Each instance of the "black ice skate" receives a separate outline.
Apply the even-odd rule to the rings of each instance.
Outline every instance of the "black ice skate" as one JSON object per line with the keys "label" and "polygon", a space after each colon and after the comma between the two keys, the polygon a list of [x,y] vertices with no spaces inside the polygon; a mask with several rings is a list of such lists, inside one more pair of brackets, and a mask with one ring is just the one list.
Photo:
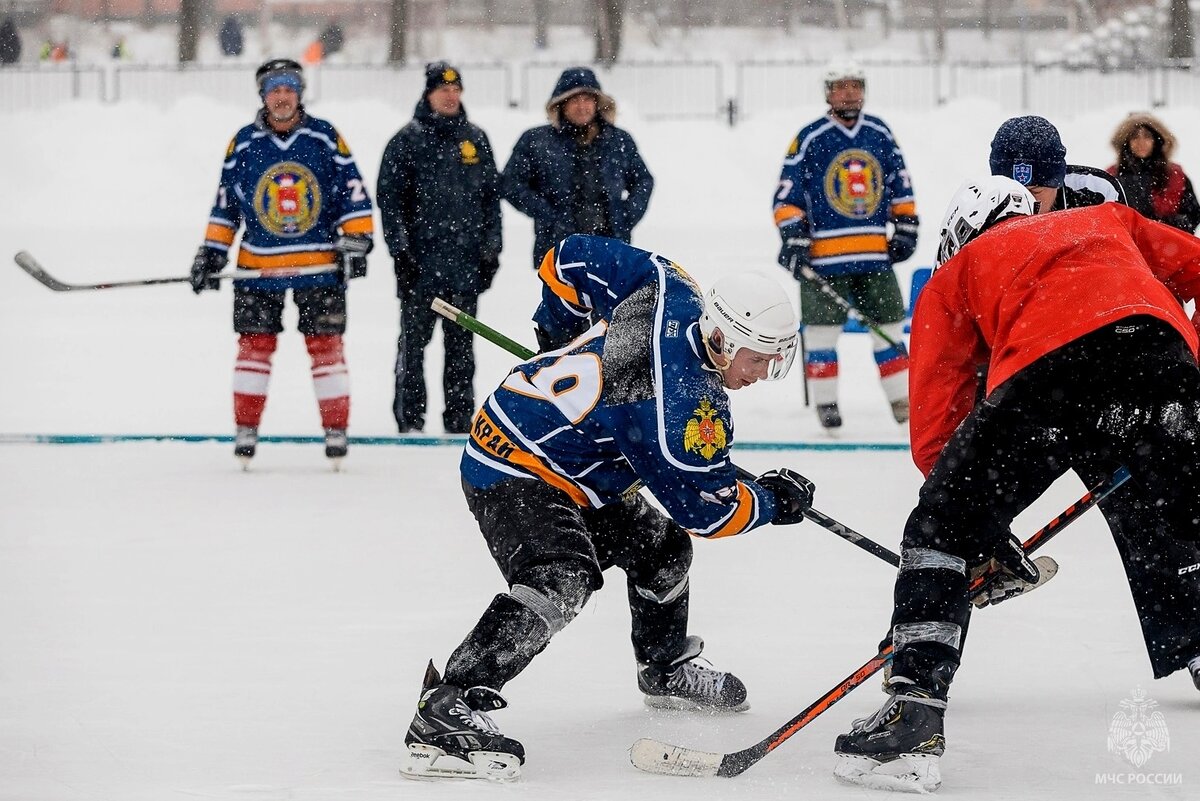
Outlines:
{"label": "black ice skate", "polygon": [[742,681],[732,674],[697,661],[703,647],[702,638],[688,635],[683,653],[668,664],[638,663],[638,687],[643,692],[645,705],[658,708],[718,712],[736,712],[748,709],[749,705],[746,701],[747,691]]}
{"label": "black ice skate", "polygon": [[898,424],[903,424],[909,422],[910,412],[910,403],[908,398],[901,398],[891,402],[890,404],[893,417]]}
{"label": "black ice skate", "polygon": [[235,456],[242,464],[244,469],[248,469],[249,462],[255,456],[258,437],[257,427],[239,425],[236,430],[235,439]]}
{"label": "black ice skate", "polygon": [[419,779],[448,778],[481,778],[497,780],[511,780],[519,777],[525,749],[519,742],[503,735],[486,713],[508,705],[499,692],[485,687],[462,688],[443,683],[431,660],[428,666],[418,707],[405,739],[407,748],[399,770],[404,777]]}
{"label": "black ice skate", "polygon": [[821,426],[826,429],[838,428],[842,426],[842,419],[839,408],[837,403],[817,404],[816,411]]}
{"label": "black ice skate", "polygon": [[834,748],[837,759],[833,775],[840,780],[869,788],[924,793],[935,791],[941,784],[939,761],[945,750],[943,719],[946,702],[902,676],[895,676],[889,682],[890,697],[872,717],[854,721],[850,732],[839,736]]}
{"label": "black ice skate", "polygon": [[1195,686],[1200,691],[1200,654],[1189,661],[1188,668]]}
{"label": "black ice skate", "polygon": [[325,454],[332,462],[335,470],[339,470],[341,460],[348,454],[348,438],[346,428],[325,428]]}

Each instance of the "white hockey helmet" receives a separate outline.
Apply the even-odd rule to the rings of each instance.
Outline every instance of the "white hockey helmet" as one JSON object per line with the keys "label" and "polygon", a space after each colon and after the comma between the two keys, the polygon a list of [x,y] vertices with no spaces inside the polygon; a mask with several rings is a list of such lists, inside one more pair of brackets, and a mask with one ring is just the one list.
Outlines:
{"label": "white hockey helmet", "polygon": [[835,82],[842,80],[853,80],[862,83],[865,91],[866,85],[866,77],[865,72],[861,64],[854,60],[832,61],[823,76],[823,87],[827,95]]}
{"label": "white hockey helmet", "polygon": [[[793,363],[797,349],[799,320],[788,294],[778,282],[764,274],[749,272],[725,276],[717,280],[704,296],[704,311],[698,324],[707,347],[724,358],[727,366],[742,347],[758,353],[783,357],[770,363],[766,379],[777,380],[785,376]],[[712,346],[712,334],[718,328],[723,335],[720,349]]]}
{"label": "white hockey helmet", "polygon": [[1032,216],[1035,212],[1035,200],[1026,187],[1008,177],[991,175],[977,180],[969,180],[960,187],[950,204],[940,230],[939,245],[936,266],[940,267],[991,225],[1014,216]]}

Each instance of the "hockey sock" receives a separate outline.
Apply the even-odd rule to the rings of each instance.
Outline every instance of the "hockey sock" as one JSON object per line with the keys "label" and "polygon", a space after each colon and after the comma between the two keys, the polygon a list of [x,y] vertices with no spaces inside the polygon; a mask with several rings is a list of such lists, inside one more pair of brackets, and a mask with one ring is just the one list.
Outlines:
{"label": "hockey sock", "polygon": [[[909,360],[907,354],[902,350],[889,344],[872,330],[871,335],[874,358],[878,369],[882,386],[889,402],[907,398],[908,394],[908,374]],[[882,329],[896,343],[902,342],[903,325],[899,322],[880,325]]]}
{"label": "hockey sock", "polygon": [[305,335],[305,343],[312,360],[312,377],[323,428],[347,429],[350,405],[348,370],[344,358],[342,335],[329,335]]}
{"label": "hockey sock", "polygon": [[812,403],[816,406],[832,404],[837,402],[838,377],[839,370],[836,343],[841,330],[840,326],[813,325],[807,327],[805,333],[806,350],[804,367],[810,390]]}
{"label": "hockey sock", "polygon": [[257,427],[261,420],[267,397],[271,368],[271,360],[278,340],[274,334],[241,334],[233,379],[233,396],[235,425]]}

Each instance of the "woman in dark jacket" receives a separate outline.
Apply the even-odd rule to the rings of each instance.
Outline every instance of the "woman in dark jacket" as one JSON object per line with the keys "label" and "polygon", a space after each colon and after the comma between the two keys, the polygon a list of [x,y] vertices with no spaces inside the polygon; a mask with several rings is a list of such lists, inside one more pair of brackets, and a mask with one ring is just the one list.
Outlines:
{"label": "woman in dark jacket", "polygon": [[1135,113],[1129,115],[1116,129],[1112,141],[1118,159],[1116,164],[1109,167],[1108,172],[1117,177],[1124,188],[1130,205],[1150,219],[1162,222],[1191,233],[1200,223],[1200,204],[1190,181],[1180,165],[1170,161],[1175,145],[1175,138],[1161,121],[1147,113]]}
{"label": "woman in dark jacket", "polygon": [[612,98],[603,93],[592,69],[577,67],[563,71],[545,108],[550,123],[526,130],[516,144],[502,176],[503,198],[535,221],[534,267],[554,244],[572,233],[607,236],[629,243],[633,229],[646,213],[654,182],[629,133],[615,126],[616,106]]}

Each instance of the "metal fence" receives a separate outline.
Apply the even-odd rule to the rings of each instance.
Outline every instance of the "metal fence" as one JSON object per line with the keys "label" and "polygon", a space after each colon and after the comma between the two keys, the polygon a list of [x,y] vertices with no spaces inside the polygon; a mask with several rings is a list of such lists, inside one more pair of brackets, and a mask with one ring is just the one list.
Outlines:
{"label": "metal fence", "polygon": [[[664,119],[713,118],[721,113],[727,101],[722,66],[715,61],[685,62],[625,62],[596,72],[604,92],[617,99],[618,105],[634,108],[646,119]],[[520,107],[526,109],[540,109],[550,97],[556,81],[563,70],[576,64],[527,63],[522,70],[522,89]]]}
{"label": "metal fence", "polygon": [[[1045,114],[1060,119],[1109,105],[1137,108],[1200,104],[1200,72],[1181,62],[1164,63],[1134,71],[1105,71],[1017,62],[944,62],[896,61],[865,61],[872,107],[881,111],[924,111],[959,98],[986,97],[1011,110]],[[736,108],[738,118],[780,109],[819,105],[824,62],[788,60],[748,60],[732,63],[732,80],[727,82],[727,66],[717,61],[627,62],[596,71],[604,90],[647,119],[716,119]],[[157,66],[122,64],[96,66],[71,63],[0,68],[0,113],[46,108],[76,100],[115,102],[129,100],[166,105],[188,95],[255,103],[253,79],[247,65]],[[374,99],[407,108],[423,89],[423,71],[419,66],[355,65],[331,64],[308,70],[308,101]],[[461,65],[469,81],[471,107],[540,109],[548,98],[565,63],[526,62],[522,64],[488,63]]]}
{"label": "metal fence", "polygon": [[36,66],[10,66],[0,69],[0,114],[26,110],[51,108],[65,102],[81,99],[102,100],[105,94],[105,73],[102,68],[93,66],[81,66],[70,62],[61,64],[51,64]]}

